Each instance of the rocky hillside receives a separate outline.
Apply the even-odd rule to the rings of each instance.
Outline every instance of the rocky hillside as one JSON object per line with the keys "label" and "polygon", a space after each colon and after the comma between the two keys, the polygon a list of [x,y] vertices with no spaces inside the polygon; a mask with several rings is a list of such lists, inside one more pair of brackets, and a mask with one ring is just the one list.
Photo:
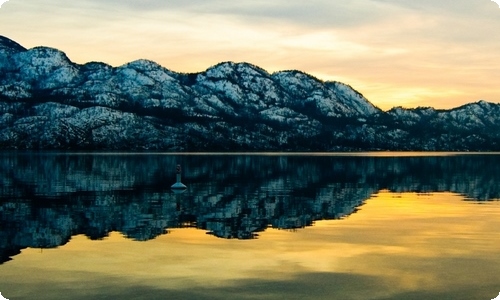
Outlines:
{"label": "rocky hillside", "polygon": [[138,60],[116,68],[98,61],[81,65],[71,62],[64,53],[56,49],[41,47],[26,49],[12,40],[0,36],[0,149],[67,149],[201,151],[343,151],[366,150],[500,150],[500,105],[482,101],[451,110],[435,110],[431,108],[406,109],[395,108],[387,112],[381,111],[350,86],[339,82],[325,82],[300,71],[282,71],[271,74],[256,66],[246,63],[223,62],[200,73],[186,74],[173,72],[151,61]]}

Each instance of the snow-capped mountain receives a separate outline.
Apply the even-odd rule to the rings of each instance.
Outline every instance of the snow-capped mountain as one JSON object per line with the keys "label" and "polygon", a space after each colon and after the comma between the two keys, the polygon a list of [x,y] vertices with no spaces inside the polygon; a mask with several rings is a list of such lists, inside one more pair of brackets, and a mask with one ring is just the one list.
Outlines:
{"label": "snow-capped mountain", "polygon": [[407,109],[395,108],[387,112],[381,111],[350,86],[339,82],[325,82],[300,71],[282,71],[271,74],[256,66],[246,63],[224,62],[211,67],[204,72],[189,74],[173,72],[151,61],[139,60],[117,67],[98,62],[92,62],[81,65],[71,62],[65,54],[57,49],[42,47],[27,49],[7,38],[0,36],[0,149],[100,149],[190,151],[250,151],[263,150],[270,151],[393,150],[498,150],[500,146],[498,105],[482,101],[447,111],[440,111],[429,108]]}

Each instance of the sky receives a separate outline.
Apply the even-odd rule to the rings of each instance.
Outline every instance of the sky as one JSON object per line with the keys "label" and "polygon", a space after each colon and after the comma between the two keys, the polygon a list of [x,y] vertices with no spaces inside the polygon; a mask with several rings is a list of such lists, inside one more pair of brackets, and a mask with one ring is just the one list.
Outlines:
{"label": "sky", "polygon": [[75,1],[51,0],[11,0],[0,4],[0,33],[26,47],[47,46],[62,50],[75,63],[101,61],[116,66],[138,59],[150,59],[171,70],[179,72],[200,72],[222,61],[245,62],[257,65],[271,73],[282,70],[298,69],[325,81],[339,81],[350,85],[378,107],[387,110],[395,106],[412,107],[425,106],[446,109],[481,100],[500,103],[500,6],[491,0],[309,0],[241,0],[237,1],[219,0],[97,0]]}

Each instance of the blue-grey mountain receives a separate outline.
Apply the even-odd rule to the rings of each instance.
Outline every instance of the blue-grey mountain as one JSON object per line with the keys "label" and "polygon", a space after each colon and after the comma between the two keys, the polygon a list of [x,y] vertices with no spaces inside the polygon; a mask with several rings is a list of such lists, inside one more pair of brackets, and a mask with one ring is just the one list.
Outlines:
{"label": "blue-grey mountain", "polygon": [[481,101],[450,110],[437,110],[430,108],[405,109],[400,107],[384,112],[372,104],[361,94],[348,85],[338,82],[323,81],[300,71],[282,71],[271,74],[253,64],[226,62],[218,64],[202,72],[189,74],[173,72],[151,61],[139,60],[117,67],[94,61],[82,65],[71,62],[63,52],[53,48],[39,47],[28,49],[5,37],[0,37],[0,149],[67,149],[201,151],[341,151],[366,150],[500,150],[500,105]]}

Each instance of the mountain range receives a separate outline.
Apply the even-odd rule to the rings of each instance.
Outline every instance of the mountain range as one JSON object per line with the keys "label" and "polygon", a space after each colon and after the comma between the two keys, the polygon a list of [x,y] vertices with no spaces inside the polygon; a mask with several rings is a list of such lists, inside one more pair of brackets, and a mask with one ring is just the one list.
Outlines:
{"label": "mountain range", "polygon": [[396,107],[388,111],[383,111],[368,101],[361,93],[344,83],[321,80],[298,70],[280,71],[271,74],[259,67],[248,63],[223,62],[198,73],[180,73],[169,70],[149,60],[137,60],[115,68],[103,62],[73,63],[62,51],[47,47],[25,48],[11,39],[0,36],[0,149],[115,150],[210,151],[354,151],[397,150],[440,151],[500,151],[500,105],[483,101],[468,104],[449,110],[440,110],[428,107],[411,109]]}

